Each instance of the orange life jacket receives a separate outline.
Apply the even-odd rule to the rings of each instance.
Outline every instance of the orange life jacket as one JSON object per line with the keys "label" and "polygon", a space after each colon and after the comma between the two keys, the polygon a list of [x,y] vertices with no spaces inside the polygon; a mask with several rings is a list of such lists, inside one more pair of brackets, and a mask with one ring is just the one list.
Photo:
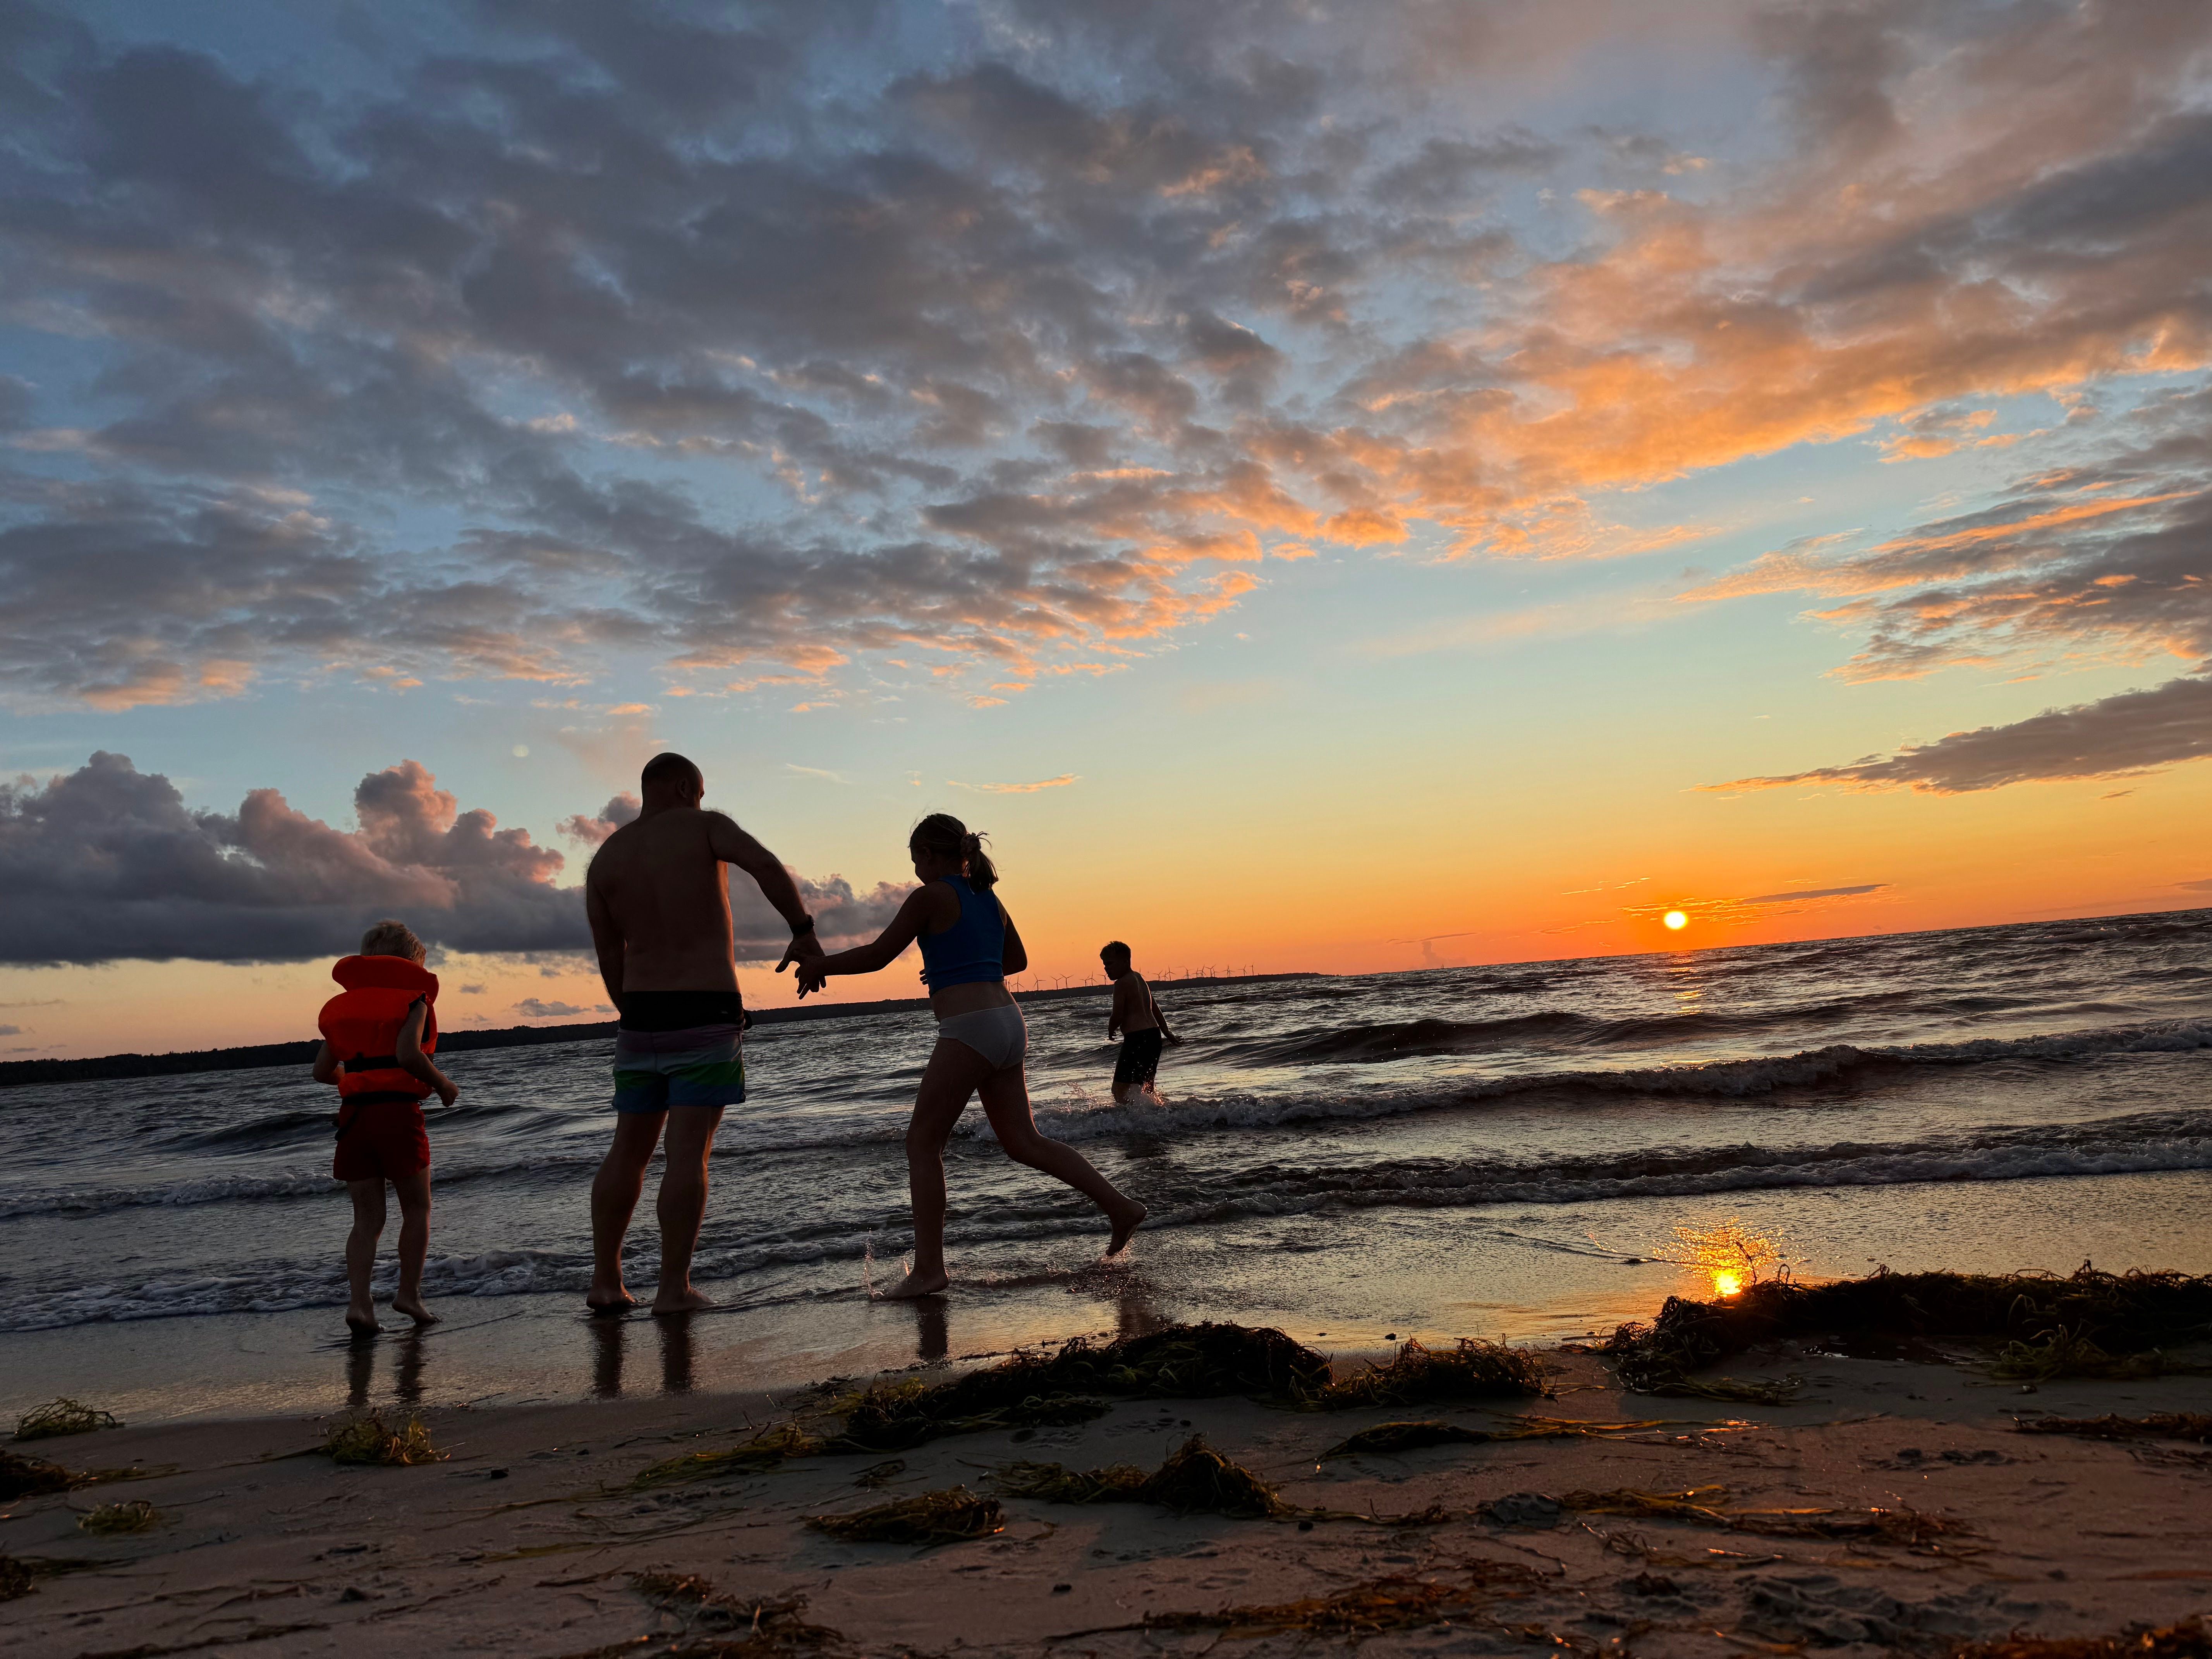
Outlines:
{"label": "orange life jacket", "polygon": [[342,1103],[373,1103],[382,1099],[421,1099],[432,1093],[432,1086],[400,1068],[396,1053],[398,1034],[416,1000],[427,1002],[421,1047],[426,1054],[434,1051],[437,1037],[434,1003],[440,988],[437,977],[412,962],[397,956],[354,956],[337,961],[331,976],[344,988],[324,1006],[319,1018],[319,1030],[344,1069],[338,1084]]}

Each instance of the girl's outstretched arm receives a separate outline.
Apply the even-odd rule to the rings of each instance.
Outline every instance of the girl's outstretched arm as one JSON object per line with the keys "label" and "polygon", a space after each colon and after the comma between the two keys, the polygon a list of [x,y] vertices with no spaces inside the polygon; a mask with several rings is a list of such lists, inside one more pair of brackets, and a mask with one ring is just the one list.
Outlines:
{"label": "girl's outstretched arm", "polygon": [[[889,925],[873,942],[811,960],[803,960],[796,963],[800,996],[822,989],[826,979],[834,975],[855,975],[876,972],[889,965],[917,938],[939,906],[928,884],[911,891]],[[948,890],[944,896],[952,898]]]}

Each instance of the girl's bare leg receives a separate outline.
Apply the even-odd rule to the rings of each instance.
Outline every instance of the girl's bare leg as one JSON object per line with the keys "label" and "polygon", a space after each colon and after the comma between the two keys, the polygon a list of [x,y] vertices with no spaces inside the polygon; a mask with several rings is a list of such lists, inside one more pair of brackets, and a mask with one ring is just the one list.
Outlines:
{"label": "girl's bare leg", "polygon": [[354,1219],[344,1251],[349,1285],[349,1302],[345,1317],[348,1326],[360,1334],[380,1331],[371,1288],[376,1249],[386,1218],[384,1182],[380,1179],[353,1180],[347,1183],[353,1206]]}
{"label": "girl's bare leg", "polygon": [[395,1178],[392,1183],[398,1195],[403,1221],[398,1237],[399,1278],[398,1290],[392,1304],[394,1311],[411,1318],[418,1326],[437,1322],[439,1317],[430,1313],[422,1300],[420,1285],[426,1258],[431,1199],[429,1170],[426,1168],[408,1176]]}
{"label": "girl's bare leg", "polygon": [[1016,1065],[983,1079],[979,1086],[981,1102],[996,1138],[1009,1157],[1058,1179],[1084,1194],[1103,1210],[1113,1226],[1106,1255],[1118,1255],[1148,1213],[1146,1206],[1119,1191],[1072,1147],[1041,1135],[1035,1125],[1023,1068]]}
{"label": "girl's bare leg", "polygon": [[884,1293],[887,1300],[937,1295],[950,1284],[942,1248],[946,1200],[943,1153],[955,1125],[988,1066],[981,1055],[963,1043],[940,1038],[922,1077],[906,1140],[915,1237],[914,1266],[905,1278]]}

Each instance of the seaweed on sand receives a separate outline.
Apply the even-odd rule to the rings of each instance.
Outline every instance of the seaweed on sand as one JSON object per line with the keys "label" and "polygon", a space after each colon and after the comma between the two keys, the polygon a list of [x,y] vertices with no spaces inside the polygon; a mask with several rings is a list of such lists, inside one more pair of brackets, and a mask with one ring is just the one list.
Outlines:
{"label": "seaweed on sand", "polygon": [[1952,1650],[1950,1659],[2212,1659],[2212,1627],[2200,1616],[2168,1627],[2131,1631],[2124,1634],[2089,1638],[2037,1638],[2015,1635],[1993,1640],[1969,1643]]}
{"label": "seaweed on sand", "polygon": [[633,1573],[629,1581],[634,1590],[661,1610],[683,1616],[690,1625],[713,1632],[744,1632],[738,1642],[717,1641],[678,1646],[673,1653],[682,1656],[750,1656],[812,1651],[842,1646],[846,1639],[836,1631],[805,1620],[806,1597],[796,1595],[783,1598],[747,1597],[720,1591],[702,1577],[659,1572]]}
{"label": "seaweed on sand", "polygon": [[118,1421],[112,1413],[91,1407],[68,1397],[58,1397],[25,1413],[19,1419],[13,1438],[18,1442],[88,1432],[101,1429],[118,1426]]}
{"label": "seaweed on sand", "polygon": [[630,1490],[641,1491],[702,1480],[745,1475],[775,1465],[785,1459],[809,1455],[822,1449],[822,1444],[793,1422],[773,1426],[736,1447],[687,1454],[648,1466],[630,1480]]}
{"label": "seaweed on sand", "polygon": [[1475,1443],[1546,1438],[1601,1437],[1610,1434],[1645,1430],[1659,1426],[1657,1420],[1600,1422],[1530,1417],[1514,1419],[1510,1426],[1487,1431],[1431,1419],[1382,1423],[1355,1433],[1319,1454],[1322,1460],[1353,1455],[1392,1454],[1446,1443]]}
{"label": "seaweed on sand", "polygon": [[1393,1632],[1425,1626],[1475,1612],[1499,1598],[1525,1594],[1543,1585],[1542,1574],[1522,1564],[1477,1560],[1465,1564],[1457,1583],[1399,1574],[1351,1585],[1328,1594],[1281,1604],[1231,1606],[1212,1613],[1166,1612],[1150,1614],[1135,1623],[1066,1633],[1059,1639],[1127,1630],[1220,1630],[1224,1639],[1249,1639],[1288,1633],[1348,1638],[1354,1642]]}
{"label": "seaweed on sand", "polygon": [[380,1416],[374,1413],[351,1419],[331,1427],[322,1449],[335,1462],[391,1466],[409,1466],[441,1461],[445,1455],[435,1449],[421,1419],[411,1416],[396,1428],[387,1425]]}
{"label": "seaweed on sand", "polygon": [[895,1500],[849,1514],[807,1516],[806,1527],[844,1541],[933,1545],[988,1537],[1004,1530],[1004,1516],[997,1499],[971,1494],[963,1486]]}
{"label": "seaweed on sand", "polygon": [[1078,1337],[1048,1356],[1024,1354],[942,1383],[880,1382],[838,1403],[845,1417],[844,1449],[903,1450],[943,1435],[990,1429],[1065,1425],[1087,1420],[1106,1409],[1093,1396],[1205,1398],[1240,1394],[1297,1402],[1319,1395],[1329,1385],[1328,1361],[1279,1330],[1210,1322],[1173,1326],[1104,1343]]}
{"label": "seaweed on sand", "polygon": [[78,1483],[78,1477],[57,1464],[40,1459],[27,1457],[0,1449],[0,1501],[65,1491]]}
{"label": "seaweed on sand", "polygon": [[1324,1411],[1371,1406],[1397,1406],[1447,1400],[1522,1397],[1542,1395],[1547,1388],[1542,1364],[1531,1352],[1474,1339],[1461,1338],[1451,1351],[1431,1351],[1415,1340],[1406,1342],[1393,1359],[1322,1388],[1312,1401]]}
{"label": "seaweed on sand", "polygon": [[36,1589],[38,1575],[32,1567],[3,1553],[0,1553],[0,1603],[31,1594]]}
{"label": "seaweed on sand", "polygon": [[1715,1507],[1727,1498],[1727,1488],[1713,1485],[1668,1494],[1627,1487],[1603,1492],[1578,1491],[1564,1493],[1559,1501],[1562,1508],[1577,1512],[1652,1519],[1683,1519],[1727,1526],[1729,1518]]}
{"label": "seaweed on sand", "polygon": [[1969,1531],[1964,1523],[1910,1509],[1808,1509],[1725,1511],[1721,1506],[1728,1497],[1726,1487],[1711,1486],[1666,1493],[1626,1488],[1603,1492],[1570,1492],[1558,1500],[1563,1509],[1580,1513],[1694,1522],[1765,1536],[1817,1538],[1923,1548]]}
{"label": "seaweed on sand", "polygon": [[77,1526],[82,1531],[96,1535],[108,1535],[149,1531],[161,1522],[163,1517],[149,1501],[138,1498],[99,1505],[78,1516]]}
{"label": "seaweed on sand", "polygon": [[2132,1419],[2112,1415],[2090,1419],[2046,1418],[2017,1422],[2015,1426],[2020,1432],[2063,1435],[2112,1440],[2174,1439],[2212,1445],[2212,1414],[2166,1413]]}
{"label": "seaweed on sand", "polygon": [[2063,1378],[2130,1379],[2203,1371],[2204,1368],[2171,1360],[2158,1349],[2118,1358],[2082,1334],[2060,1328],[2033,1340],[2014,1340],[1985,1363],[1989,1375],[2000,1381],[2040,1382]]}
{"label": "seaweed on sand", "polygon": [[1938,1272],[1902,1274],[1883,1269],[1864,1278],[1808,1285],[1782,1279],[1752,1284],[1735,1295],[1708,1303],[1670,1297],[1651,1324],[1623,1324],[1603,1347],[1626,1386],[1638,1392],[1658,1393],[1701,1387],[1688,1373],[1759,1344],[1795,1338],[1868,1334],[1888,1337],[1972,1337],[2025,1343],[2048,1342],[2064,1332],[2070,1343],[2091,1342],[2105,1358],[2142,1354],[2212,1334],[2212,1277],[2148,1272],[2103,1273],[2087,1264],[2070,1275],[1978,1275]]}
{"label": "seaweed on sand", "polygon": [[1020,1462],[994,1474],[994,1481],[1006,1495],[1063,1504],[1155,1502],[1177,1513],[1211,1513],[1246,1519],[1272,1518],[1294,1513],[1269,1483],[1210,1448],[1201,1435],[1194,1435],[1151,1475],[1128,1464],[1077,1472],[1056,1463]]}

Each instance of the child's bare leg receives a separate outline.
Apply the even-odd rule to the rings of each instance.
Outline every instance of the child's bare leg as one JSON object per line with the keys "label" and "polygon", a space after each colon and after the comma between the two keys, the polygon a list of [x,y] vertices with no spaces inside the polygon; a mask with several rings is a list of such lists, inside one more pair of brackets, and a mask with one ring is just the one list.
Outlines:
{"label": "child's bare leg", "polygon": [[430,1313],[422,1300],[420,1286],[426,1257],[431,1203],[429,1170],[425,1169],[408,1176],[394,1178],[393,1182],[403,1218],[398,1237],[399,1279],[398,1290],[392,1304],[394,1311],[411,1318],[418,1326],[437,1322],[437,1316]]}
{"label": "child's bare leg", "polygon": [[384,1181],[380,1178],[348,1181],[355,1218],[344,1249],[350,1292],[345,1322],[357,1333],[372,1334],[380,1329],[372,1294],[372,1277],[377,1246],[386,1218]]}
{"label": "child's bare leg", "polygon": [[1107,1255],[1118,1255],[1149,1212],[1142,1203],[1120,1192],[1073,1148],[1042,1135],[1035,1127],[1023,1070],[1014,1066],[982,1079],[978,1091],[995,1135],[1006,1153],[1016,1161],[1050,1175],[1083,1193],[1103,1210],[1113,1225]]}
{"label": "child's bare leg", "polygon": [[944,1255],[943,1232],[947,1202],[943,1155],[949,1137],[988,1064],[975,1050],[954,1040],[939,1040],[918,1089],[915,1108],[905,1139],[915,1235],[915,1254],[912,1271],[884,1293],[886,1298],[901,1299],[939,1294],[950,1285]]}
{"label": "child's bare leg", "polygon": [[664,1170],[655,1206],[661,1239],[659,1284],[651,1308],[654,1313],[672,1313],[713,1307],[713,1300],[692,1286],[689,1273],[703,1219],[708,1189],[708,1164],[714,1137],[724,1111],[721,1107],[680,1106],[668,1114],[664,1148]]}

